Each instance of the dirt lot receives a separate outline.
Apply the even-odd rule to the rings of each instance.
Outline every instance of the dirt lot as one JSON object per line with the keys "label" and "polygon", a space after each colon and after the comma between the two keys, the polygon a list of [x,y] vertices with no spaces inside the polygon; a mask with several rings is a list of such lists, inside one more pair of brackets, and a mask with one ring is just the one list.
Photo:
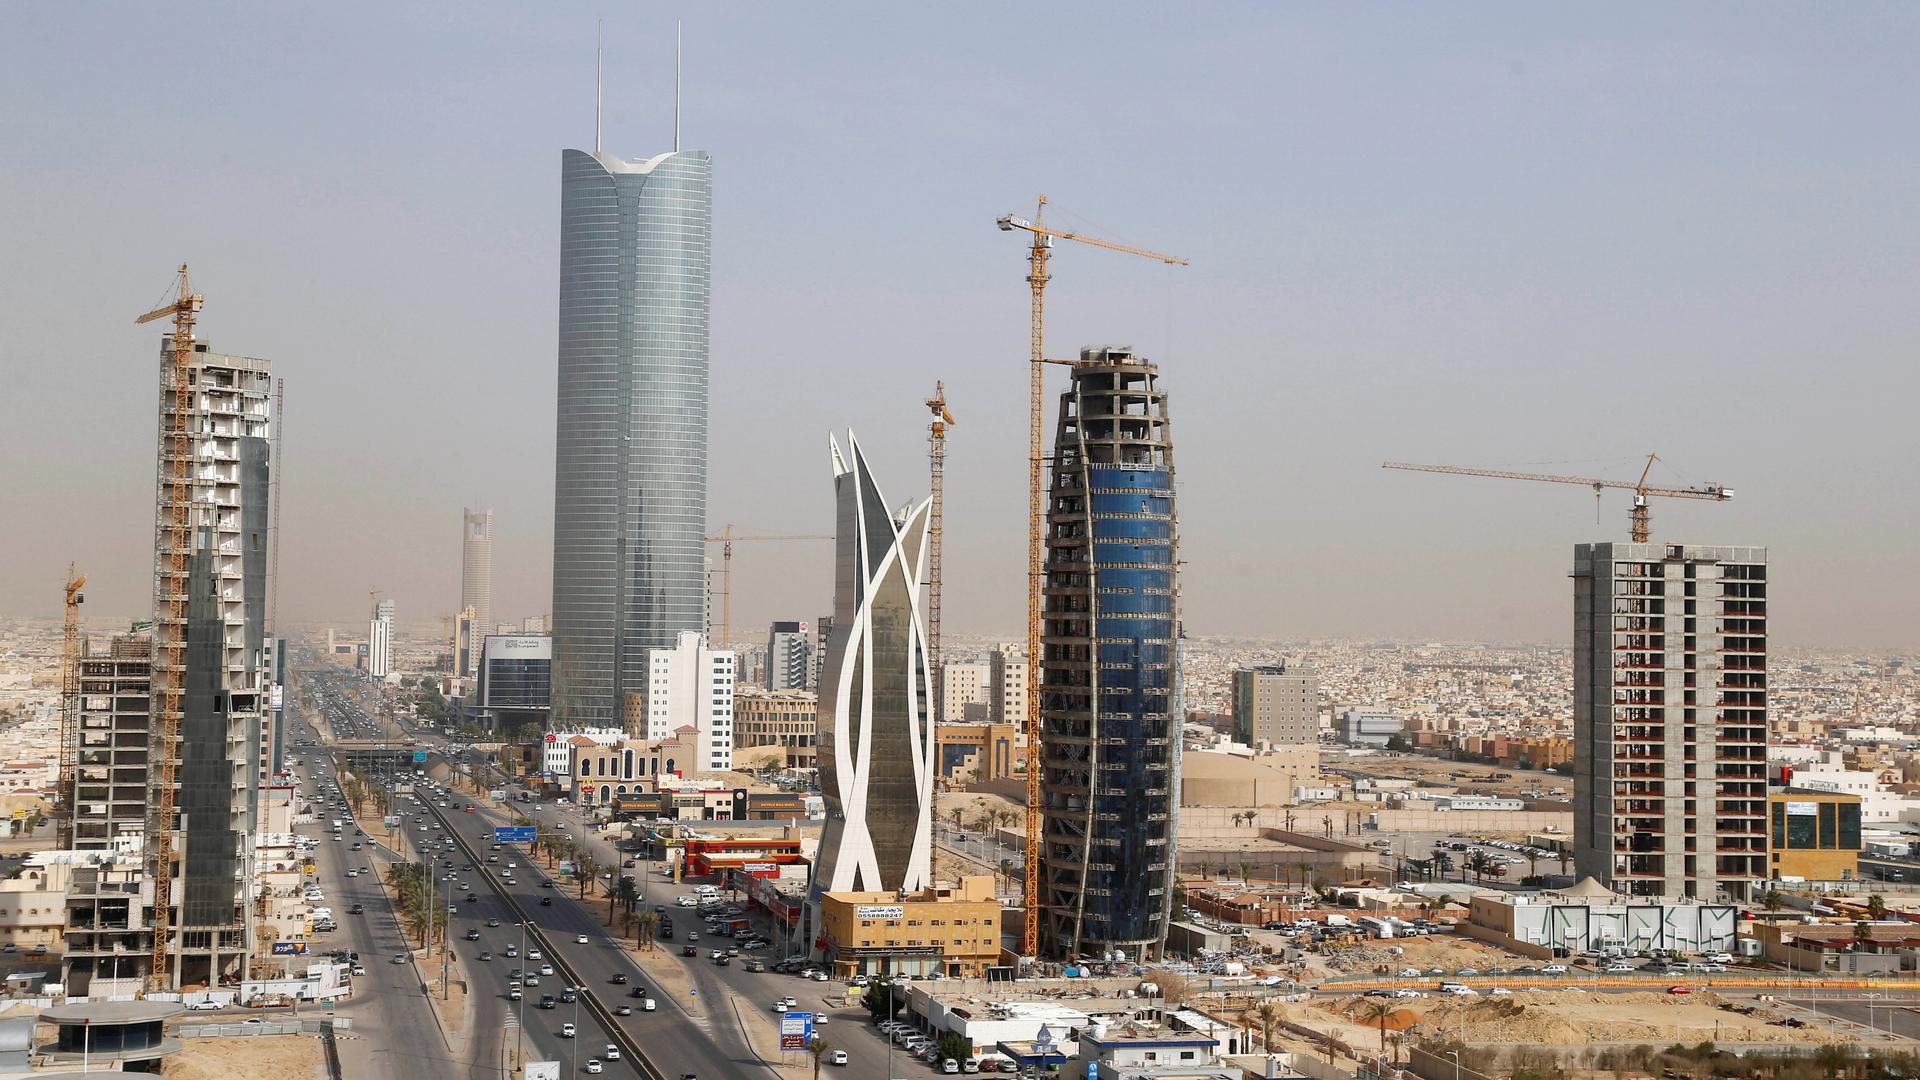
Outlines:
{"label": "dirt lot", "polygon": [[250,1038],[228,1037],[187,1039],[182,1053],[165,1060],[163,1075],[171,1080],[227,1080],[241,1075],[251,1080],[320,1080],[326,1076],[321,1039],[311,1036],[263,1036]]}
{"label": "dirt lot", "polygon": [[[1706,1040],[1728,1043],[1814,1044],[1847,1040],[1842,1034],[1814,1027],[1789,1028],[1769,1022],[1782,1016],[1763,1007],[1747,1015],[1718,1007],[1728,1000],[1708,991],[1682,997],[1653,992],[1599,994],[1582,991],[1517,992],[1511,997],[1446,998],[1433,996],[1394,1003],[1399,1009],[1419,1014],[1418,1030],[1425,1034],[1445,1034],[1473,1045],[1494,1043],[1566,1046],[1622,1042],[1662,1045],[1678,1042],[1691,1044]],[[1288,1006],[1289,1018],[1322,1030],[1332,1029],[1337,1037],[1356,1047],[1377,1046],[1380,1035],[1369,1019],[1375,999],[1349,998]]]}
{"label": "dirt lot", "polygon": [[[1447,935],[1434,935],[1421,937],[1396,938],[1389,942],[1373,942],[1340,950],[1323,959],[1329,971],[1341,974],[1369,974],[1382,967],[1395,971],[1408,967],[1417,967],[1423,970],[1439,967],[1451,972],[1463,967],[1473,967],[1483,970],[1491,966],[1513,967],[1538,962],[1479,941]],[[1402,950],[1400,955],[1389,953],[1389,947]]]}

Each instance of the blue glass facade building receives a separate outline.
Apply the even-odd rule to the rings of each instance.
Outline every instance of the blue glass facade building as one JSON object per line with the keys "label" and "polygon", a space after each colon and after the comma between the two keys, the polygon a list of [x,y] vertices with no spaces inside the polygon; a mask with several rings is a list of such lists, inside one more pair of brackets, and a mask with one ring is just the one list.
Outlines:
{"label": "blue glass facade building", "polygon": [[649,649],[674,647],[679,632],[705,630],[705,549],[709,352],[711,159],[701,151],[674,152],[640,162],[570,149],[563,152],[559,311],[558,388],[552,624],[554,726],[618,726],[626,693],[645,689]]}
{"label": "blue glass facade building", "polygon": [[1172,897],[1180,755],[1176,513],[1172,446],[1166,404],[1155,366],[1118,347],[1086,348],[1061,399],[1048,505],[1045,601],[1039,686],[1044,804],[1042,859],[1043,948],[1056,958],[1099,957],[1118,950],[1134,958],[1162,953]]}

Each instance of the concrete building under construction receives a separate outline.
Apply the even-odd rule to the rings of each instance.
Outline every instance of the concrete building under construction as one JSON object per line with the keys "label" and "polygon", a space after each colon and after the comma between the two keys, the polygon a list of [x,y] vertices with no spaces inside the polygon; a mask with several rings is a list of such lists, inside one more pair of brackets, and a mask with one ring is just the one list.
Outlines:
{"label": "concrete building under construction", "polygon": [[1085,348],[1060,401],[1047,518],[1042,674],[1036,690],[1041,723],[1044,818],[1041,857],[1042,950],[1056,957],[1159,954],[1164,946],[1172,894],[1180,757],[1176,525],[1173,452],[1165,394],[1157,382],[1157,367],[1123,347]]}
{"label": "concrete building under construction", "polygon": [[[175,770],[175,820],[148,822],[148,852],[157,851],[153,831],[171,829],[173,854],[170,985],[234,984],[244,975],[250,874],[244,845],[252,831],[271,681],[265,648],[271,380],[268,360],[214,353],[201,341],[192,346],[190,376],[192,414],[188,419],[187,589],[184,626],[170,626],[165,591],[176,507],[169,472],[174,352],[170,336],[162,345],[155,560],[156,634],[184,633],[183,701]],[[150,711],[158,730],[163,695],[154,694]],[[165,653],[156,639],[155,668]]]}

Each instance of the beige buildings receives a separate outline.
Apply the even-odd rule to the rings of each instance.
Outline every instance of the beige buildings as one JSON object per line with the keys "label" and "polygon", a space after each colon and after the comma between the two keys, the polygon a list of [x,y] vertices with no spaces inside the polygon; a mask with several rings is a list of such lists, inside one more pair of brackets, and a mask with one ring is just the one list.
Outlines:
{"label": "beige buildings", "polygon": [[816,762],[818,700],[814,692],[795,689],[771,691],[741,688],[734,698],[734,746],[737,751],[769,746],[781,746],[785,751],[786,768],[813,768]]}
{"label": "beige buildings", "polygon": [[990,671],[988,665],[977,663],[961,663],[949,662],[942,667],[942,711],[939,718],[943,721],[958,721],[964,718],[967,704],[986,704]]}
{"label": "beige buildings", "polygon": [[1282,663],[1238,669],[1234,676],[1233,712],[1235,741],[1252,747],[1317,745],[1319,736],[1319,675],[1311,666]]}
{"label": "beige buildings", "polygon": [[990,721],[995,724],[1012,725],[1016,731],[1022,731],[1027,721],[1029,696],[1029,666],[1023,656],[1009,646],[1001,646],[989,654],[989,691]]}
{"label": "beige buildings", "polygon": [[845,978],[858,974],[939,974],[955,977],[979,976],[1000,961],[1001,910],[990,874],[964,877],[957,885],[935,885],[905,897],[893,892],[826,892],[820,906],[826,960],[835,976]]}

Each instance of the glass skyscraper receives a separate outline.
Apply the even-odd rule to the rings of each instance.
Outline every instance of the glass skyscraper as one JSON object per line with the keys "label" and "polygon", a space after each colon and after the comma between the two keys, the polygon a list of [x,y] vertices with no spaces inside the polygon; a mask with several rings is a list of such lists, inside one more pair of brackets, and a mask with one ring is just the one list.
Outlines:
{"label": "glass skyscraper", "polygon": [[705,152],[685,150],[633,162],[602,153],[563,151],[559,307],[558,390],[552,625],[554,727],[618,726],[625,694],[646,688],[648,649],[673,647],[680,632],[705,630],[704,532],[706,515],[709,343],[711,160]]}
{"label": "glass skyscraper", "polygon": [[1181,748],[1173,453],[1165,395],[1157,384],[1157,368],[1121,346],[1084,349],[1061,399],[1050,489],[1040,686],[1044,812],[1041,875],[1043,949],[1056,957],[1102,956],[1117,949],[1136,959],[1163,951],[1172,895]]}

